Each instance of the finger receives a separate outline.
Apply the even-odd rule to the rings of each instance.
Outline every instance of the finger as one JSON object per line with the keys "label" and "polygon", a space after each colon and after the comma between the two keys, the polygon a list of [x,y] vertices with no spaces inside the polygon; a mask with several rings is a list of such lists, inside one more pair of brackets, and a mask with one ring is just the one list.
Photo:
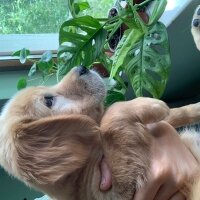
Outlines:
{"label": "finger", "polygon": [[112,182],[111,172],[108,165],[107,164],[104,158],[103,158],[100,165],[101,180],[100,185],[100,190],[105,191],[109,190],[111,188]]}
{"label": "finger", "polygon": [[178,190],[175,185],[176,184],[170,183],[172,182],[168,182],[166,183],[160,187],[159,191],[158,191],[154,200],[167,200],[171,198],[169,197],[172,197]]}
{"label": "finger", "polygon": [[155,137],[155,138],[164,136],[172,133],[177,133],[176,131],[171,125],[164,121],[161,121],[157,123],[148,124],[147,127],[149,131],[150,134]]}
{"label": "finger", "polygon": [[157,181],[157,183],[153,183],[149,181],[148,182],[148,183],[138,190],[136,192],[134,198],[134,200],[146,200],[148,196],[148,200],[154,200],[155,197],[158,191],[159,191],[160,185]]}
{"label": "finger", "polygon": [[168,199],[171,200],[186,200],[186,198],[182,193],[178,192],[176,193],[170,198]]}

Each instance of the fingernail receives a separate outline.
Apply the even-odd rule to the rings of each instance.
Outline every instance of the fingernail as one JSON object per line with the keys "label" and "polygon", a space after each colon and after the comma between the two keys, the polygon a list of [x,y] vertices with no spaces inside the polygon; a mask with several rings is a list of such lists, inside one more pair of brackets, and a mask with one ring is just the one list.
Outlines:
{"label": "fingernail", "polygon": [[199,25],[199,19],[194,19],[193,21],[193,25],[194,27],[198,27]]}

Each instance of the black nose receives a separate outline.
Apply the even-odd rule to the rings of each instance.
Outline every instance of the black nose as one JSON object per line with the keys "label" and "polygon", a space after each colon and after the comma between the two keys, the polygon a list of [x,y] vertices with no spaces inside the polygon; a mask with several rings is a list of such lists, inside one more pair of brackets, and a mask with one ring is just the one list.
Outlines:
{"label": "black nose", "polygon": [[86,67],[81,65],[78,69],[79,73],[80,76],[88,73],[89,71]]}
{"label": "black nose", "polygon": [[199,19],[194,19],[193,21],[193,25],[194,27],[198,27],[199,25]]}

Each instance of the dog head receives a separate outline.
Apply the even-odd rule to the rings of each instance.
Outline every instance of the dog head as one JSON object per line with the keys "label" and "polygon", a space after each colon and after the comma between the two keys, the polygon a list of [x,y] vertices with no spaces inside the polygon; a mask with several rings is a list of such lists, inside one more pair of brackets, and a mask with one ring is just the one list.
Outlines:
{"label": "dog head", "polygon": [[22,180],[26,183],[38,187],[41,185],[52,184],[84,166],[87,162],[93,149],[98,147],[100,140],[100,132],[97,124],[100,120],[103,113],[103,109],[102,102],[106,94],[105,87],[101,78],[96,72],[87,69],[81,66],[73,68],[63,79],[60,83],[51,87],[32,87],[22,90],[11,99],[4,108],[0,117],[0,164],[11,174]]}
{"label": "dog head", "polygon": [[5,107],[1,115],[1,118],[11,118],[15,117],[28,119],[28,118],[36,120],[44,117],[57,115],[64,114],[84,114],[89,116],[96,121],[99,121],[103,112],[102,101],[105,96],[106,92],[105,87],[101,78],[96,72],[89,70],[84,67],[75,67],[65,76],[61,82],[54,86],[50,87],[33,87],[25,89],[15,95]]}

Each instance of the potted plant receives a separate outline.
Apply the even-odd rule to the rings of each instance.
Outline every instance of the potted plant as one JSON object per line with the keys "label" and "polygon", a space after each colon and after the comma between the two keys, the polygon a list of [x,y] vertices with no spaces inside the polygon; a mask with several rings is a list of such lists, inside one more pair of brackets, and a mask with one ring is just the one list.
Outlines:
{"label": "potted plant", "polygon": [[[166,0],[146,0],[142,1],[136,0],[118,1],[113,9],[111,9],[107,18],[97,18],[87,15],[82,15],[81,12],[89,7],[88,2],[83,2],[79,3],[74,0],[68,0],[69,9],[71,14],[70,18],[61,25],[59,33],[59,40],[60,46],[57,53],[57,60],[53,60],[51,52],[45,52],[39,61],[35,62],[31,68],[29,74],[30,77],[39,70],[44,78],[50,74],[56,74],[58,82],[73,67],[81,64],[89,68],[95,65],[100,67],[104,66],[105,70],[110,74],[108,93],[106,104],[107,105],[120,100],[125,100],[125,95],[127,88],[126,77],[136,96],[150,95],[155,98],[160,98],[164,91],[168,79],[170,66],[170,60],[169,45],[166,28],[162,23],[158,21],[165,9],[167,2]],[[28,59],[29,51],[25,49],[14,53],[15,56],[20,56],[23,63]],[[153,10],[148,16],[145,12],[145,8],[150,2]],[[26,85],[26,79],[21,79],[17,84],[20,89]],[[114,46],[111,41],[115,42]]]}

